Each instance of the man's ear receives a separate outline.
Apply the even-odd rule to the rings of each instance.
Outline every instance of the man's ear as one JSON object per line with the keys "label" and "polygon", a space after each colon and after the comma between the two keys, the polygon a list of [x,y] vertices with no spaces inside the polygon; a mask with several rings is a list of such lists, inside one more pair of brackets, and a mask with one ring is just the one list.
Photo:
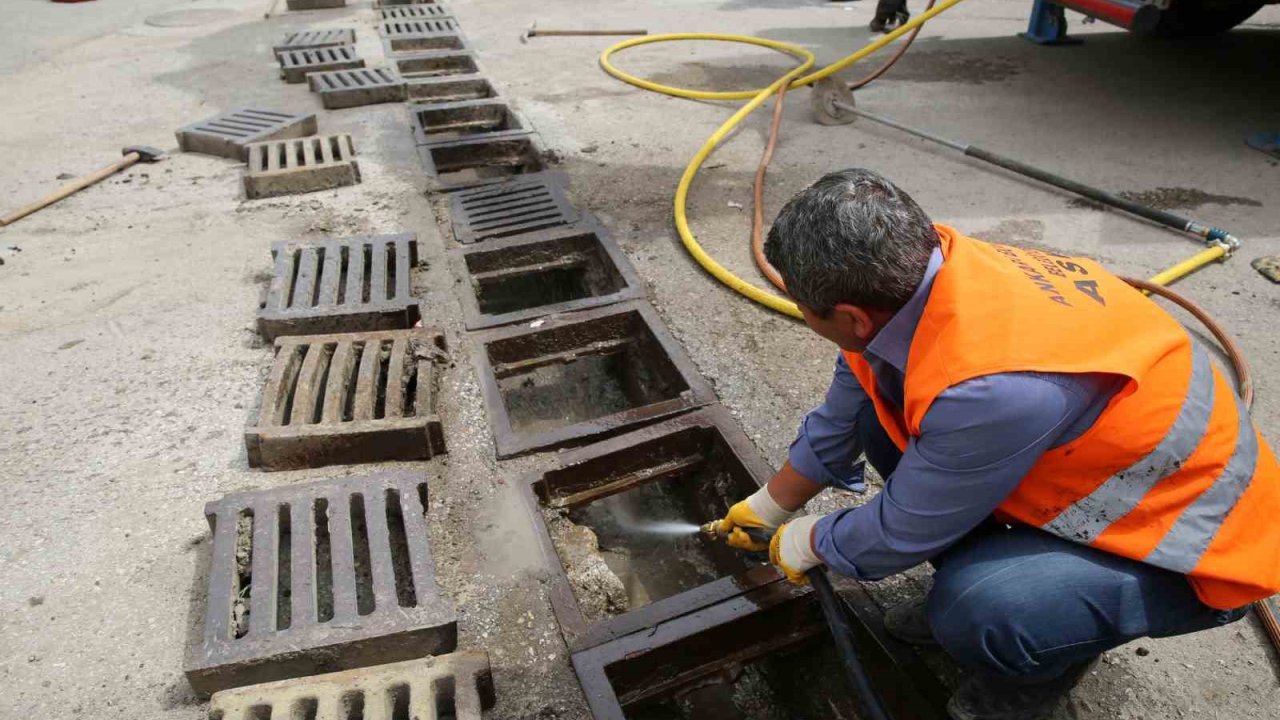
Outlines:
{"label": "man's ear", "polygon": [[866,343],[876,334],[878,326],[870,313],[859,306],[845,303],[839,303],[834,306],[834,310],[844,316],[847,326],[861,342]]}

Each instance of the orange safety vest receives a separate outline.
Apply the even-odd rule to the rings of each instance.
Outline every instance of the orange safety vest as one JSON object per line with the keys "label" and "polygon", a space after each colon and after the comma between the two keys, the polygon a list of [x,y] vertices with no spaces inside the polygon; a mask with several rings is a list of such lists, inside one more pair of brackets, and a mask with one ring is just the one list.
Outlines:
{"label": "orange safety vest", "polygon": [[1005,372],[1108,373],[1129,378],[1088,431],[1065,445],[1047,451],[997,509],[999,515],[1108,552],[1187,575],[1202,602],[1219,609],[1237,608],[1280,590],[1280,465],[1254,427],[1243,403],[1203,349],[1171,315],[1092,260],[982,242],[937,225],[945,261],[936,276],[910,348],[905,376],[903,409],[878,394],[871,366],[857,352],[844,352],[853,373],[873,401],[879,420],[900,450],[920,432],[920,425],[933,400],[947,388],[976,377]]}

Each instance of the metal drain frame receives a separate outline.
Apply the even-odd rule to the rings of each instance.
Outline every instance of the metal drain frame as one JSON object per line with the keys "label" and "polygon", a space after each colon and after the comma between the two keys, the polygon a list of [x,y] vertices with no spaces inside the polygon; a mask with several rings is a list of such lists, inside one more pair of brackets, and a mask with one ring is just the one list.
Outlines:
{"label": "metal drain frame", "polygon": [[[229,494],[204,506],[211,532],[208,591],[201,635],[188,648],[184,671],[194,691],[201,696],[231,687],[416,658],[424,654],[451,652],[457,644],[456,613],[452,603],[439,595],[429,540],[426,477],[418,471],[404,469]],[[252,515],[248,629],[237,639],[233,624],[234,598],[242,593],[236,559],[240,519],[246,512]],[[392,490],[398,494],[405,552],[414,605],[404,606],[396,581],[407,582],[397,571],[385,500]],[[281,630],[279,600],[283,593],[281,523],[287,517],[289,525],[289,625]],[[358,494],[363,504],[367,557],[358,559],[350,509]],[[359,562],[367,559],[372,610],[360,615]],[[319,591],[328,570],[333,617],[321,621]],[[323,511],[329,541],[328,568],[322,565],[316,514]]]}
{"label": "metal drain frame", "polygon": [[[551,574],[549,596],[561,633],[570,652],[579,652],[635,632],[649,630],[670,620],[736,596],[748,590],[778,581],[781,575],[769,565],[757,566],[736,574],[729,575],[616,616],[590,623],[585,618],[542,514],[543,501],[538,494],[556,475],[577,472],[584,475],[601,470],[611,470],[610,459],[640,452],[647,446],[661,446],[664,440],[690,432],[710,434],[709,443],[721,442],[719,446],[758,487],[763,486],[775,472],[723,406],[716,404],[616,437],[558,455],[554,466],[525,476],[517,484],[541,551],[544,566]],[[646,478],[617,491],[622,492],[663,477],[657,467],[668,459],[665,455],[629,473]],[[607,496],[603,493],[587,502]]]}
{"label": "metal drain frame", "polygon": [[[440,372],[436,365],[447,360],[444,334],[433,328],[407,329],[335,334],[278,337],[275,341],[275,357],[262,393],[260,410],[244,431],[249,467],[277,470],[391,460],[425,460],[446,451],[442,426],[436,407]],[[394,406],[388,393],[383,417],[375,417],[378,392],[384,381],[379,356],[381,346],[390,341],[392,346],[387,374],[401,373],[396,382],[407,384],[410,371],[417,374],[413,416],[405,416],[402,403],[409,399],[402,395]],[[319,376],[322,356],[328,356],[329,368],[342,368],[342,372]],[[362,357],[356,357],[356,343],[363,343]],[[325,345],[336,345],[333,354],[325,353]],[[306,404],[299,404],[297,397],[306,398]],[[341,417],[349,411],[351,419]],[[317,421],[314,412],[322,413]]]}
{"label": "metal drain frame", "polygon": [[273,48],[274,56],[278,61],[282,52],[293,50],[310,49],[352,44],[356,43],[356,37],[354,28],[347,27],[315,30],[307,30],[295,31],[286,33],[282,42]]}
{"label": "metal drain frame", "polygon": [[[536,231],[565,226],[578,222],[582,216],[567,198],[563,173],[544,171],[516,176],[503,182],[457,191],[450,196],[450,221],[455,240],[464,245]],[[514,223],[510,221],[523,216],[527,218],[522,222]],[[489,216],[485,218],[478,217],[482,212]],[[535,208],[536,214],[529,216]],[[495,221],[501,221],[500,227]]]}
{"label": "metal drain frame", "polygon": [[338,109],[393,102],[403,102],[406,98],[406,83],[391,68],[374,67],[352,69],[308,73],[307,78],[311,91],[320,95],[323,107],[327,109]]}
{"label": "metal drain frame", "polygon": [[295,84],[307,82],[309,73],[359,68],[365,67],[365,62],[357,53],[354,45],[335,45],[326,47],[284,51],[279,55],[280,75],[286,83]]}
{"label": "metal drain frame", "polygon": [[428,720],[442,704],[454,711],[448,716],[460,720],[482,720],[483,711],[497,704],[490,662],[486,651],[463,651],[309,677],[278,681],[220,691],[211,697],[208,716],[225,720],[254,720],[266,714],[278,718],[296,718],[298,708],[311,707],[313,713],[305,716],[318,720],[337,720],[344,717],[343,705],[348,697],[359,696],[367,707],[378,707],[377,698],[385,699],[392,706],[401,687],[407,696],[405,703],[410,717]]}
{"label": "metal drain frame", "polygon": [[[547,167],[531,131],[524,134],[495,139],[481,138],[461,140],[431,145],[420,145],[416,147],[427,181],[427,190],[433,192],[445,192],[505,182],[517,177],[543,171]],[[512,148],[512,157],[520,159],[520,163],[503,163],[502,167],[515,168],[514,172],[486,177],[476,173],[466,172],[486,165],[482,164],[443,171],[447,173],[460,172],[465,173],[456,178],[442,178],[437,155],[456,151],[477,150],[483,152],[504,147]]]}
{"label": "metal drain frame", "polygon": [[[462,294],[464,326],[469,330],[478,330],[516,323],[547,315],[585,310],[643,298],[645,293],[642,283],[625,255],[610,238],[606,229],[592,217],[577,224],[520,234],[500,240],[491,240],[477,246],[449,248],[449,252],[455,275],[466,289]],[[481,308],[474,276],[470,269],[467,259],[479,255],[525,249],[533,250],[537,245],[552,245],[578,239],[585,238],[599,249],[591,259],[612,265],[612,269],[621,280],[621,286],[613,292],[500,313],[487,313]],[[549,260],[540,264],[545,265],[556,261]],[[526,274],[536,274],[540,270],[533,270]]]}
{"label": "metal drain frame", "polygon": [[[269,342],[282,335],[308,335],[410,328],[422,317],[418,300],[412,297],[410,283],[412,270],[419,260],[416,233],[397,234],[356,236],[305,242],[278,241],[272,244],[273,273],[265,299],[257,314],[258,333]],[[352,300],[357,296],[363,299],[366,245],[369,249],[370,300]],[[395,278],[387,283],[388,253],[395,255]],[[294,303],[299,295],[314,298],[315,305]],[[348,283],[341,286],[344,272]],[[342,268],[344,255],[348,266]]]}
{"label": "metal drain frame", "polygon": [[248,155],[247,146],[251,143],[302,137],[316,134],[318,130],[316,113],[296,113],[248,108],[237,108],[178,129],[175,134],[180,151],[214,155],[244,162]]}
{"label": "metal drain frame", "polygon": [[[648,653],[706,633],[734,636],[734,647],[739,650],[719,663],[712,661],[682,673],[679,668],[666,666],[672,689],[730,667],[753,661],[779,649],[828,633],[811,591],[780,580],[748,589],[725,600],[662,623],[572,654],[572,663],[595,720],[627,720],[622,703],[608,675],[610,665],[641,660]],[[833,578],[833,582],[844,602],[860,656],[891,717],[916,720],[946,720],[948,691],[912,647],[889,636],[883,627],[882,615],[869,596],[855,581]],[[802,637],[780,633],[771,615],[778,613],[812,615],[805,627],[812,629]],[[761,636],[753,645],[742,641],[742,636]],[[742,632],[751,629],[754,620],[758,633]]]}
{"label": "metal drain frame", "polygon": [[[478,75],[481,71],[477,54],[469,50],[439,50],[410,53],[397,53],[391,58],[399,75],[408,81],[426,80],[440,78],[454,78],[460,76]],[[424,69],[418,66],[439,66]]]}
{"label": "metal drain frame", "polygon": [[448,75],[432,78],[420,78],[405,81],[405,100],[412,105],[489,99],[499,97],[498,91],[486,77],[475,74],[466,76]]}
{"label": "metal drain frame", "polygon": [[[504,138],[524,136],[532,133],[532,127],[523,116],[502,99],[483,99],[430,104],[422,103],[407,104],[415,142],[418,146],[448,144],[473,139],[499,140]],[[497,112],[502,116],[499,124],[509,126],[502,129],[490,130],[477,130],[438,137],[438,133],[428,132],[427,116],[439,113],[465,113],[475,111],[482,113],[491,108],[498,108]]]}
{"label": "metal drain frame", "polygon": [[[715,402],[716,398],[714,391],[647,302],[628,301],[619,304],[573,313],[549,316],[536,328],[521,326],[497,328],[475,334],[473,350],[474,360],[498,458],[505,459],[537,450],[546,450],[571,444],[579,444],[605,436],[621,433],[639,424],[660,419]],[[514,430],[489,352],[489,344],[534,336],[624,315],[633,315],[640,328],[650,336],[685,387],[677,396],[610,414],[543,431],[521,432]],[[565,351],[566,362],[579,356],[573,351]]]}

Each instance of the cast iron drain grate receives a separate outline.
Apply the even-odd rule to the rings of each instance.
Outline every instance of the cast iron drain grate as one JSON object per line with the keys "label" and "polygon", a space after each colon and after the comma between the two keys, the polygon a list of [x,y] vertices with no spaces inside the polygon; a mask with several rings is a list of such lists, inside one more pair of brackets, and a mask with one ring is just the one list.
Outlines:
{"label": "cast iron drain grate", "polygon": [[304,335],[409,328],[420,319],[418,306],[410,291],[411,272],[418,260],[416,234],[360,236],[307,243],[276,242],[273,246],[274,271],[265,303],[258,313],[258,330],[267,341],[283,335]]}
{"label": "cast iron drain grate", "polygon": [[382,19],[388,20],[422,19],[447,17],[451,14],[443,4],[429,4],[407,5],[389,8],[384,8],[379,11]]}
{"label": "cast iron drain grate", "polygon": [[[558,456],[556,468],[533,474],[519,484],[535,528],[546,567],[553,575],[549,596],[567,646],[574,652],[656,625],[778,579],[777,573],[722,543],[708,542],[696,532],[668,535],[637,532],[629,518],[639,517],[694,526],[721,518],[734,503],[756,491],[773,475],[772,469],[722,406],[715,405]],[[618,581],[610,585],[600,579],[613,577]]]}
{"label": "cast iron drain grate", "polygon": [[417,149],[431,190],[446,191],[502,182],[515,176],[535,173],[545,169],[545,164],[537,147],[530,136],[518,136],[499,139],[472,139],[432,145],[420,145]]}
{"label": "cast iron drain grate", "polygon": [[423,79],[479,73],[476,55],[469,51],[427,51],[418,53],[400,55],[393,59],[400,75],[407,79]]}
{"label": "cast iron drain grate", "polygon": [[438,104],[434,105],[414,104],[409,106],[415,141],[418,145],[433,145],[469,139],[496,139],[529,134],[530,129],[525,121],[502,100],[482,100]]}
{"label": "cast iron drain grate", "polygon": [[204,507],[212,537],[206,613],[201,640],[189,650],[186,675],[198,695],[249,684],[417,658],[426,654],[450,652],[456,647],[456,616],[452,604],[438,595],[427,527],[428,497],[426,480],[418,471],[395,471],[230,494]]}
{"label": "cast iron drain grate", "polygon": [[404,101],[406,97],[405,84],[394,71],[387,68],[360,68],[356,69],[309,73],[307,77],[311,91],[320,95],[323,106],[328,109],[338,109],[383,103]]}
{"label": "cast iron drain grate", "polygon": [[567,199],[560,177],[553,173],[535,173],[497,184],[459,191],[452,196],[450,215],[455,238],[459,243],[467,244],[567,225],[579,221],[580,215]]}
{"label": "cast iron drain grate", "polygon": [[455,20],[449,17],[438,18],[386,20],[379,23],[379,32],[383,39],[386,49],[391,52],[434,50],[465,50],[469,47]]}
{"label": "cast iron drain grate", "polygon": [[283,41],[272,49],[278,61],[281,54],[287,51],[328,47],[354,44],[356,40],[354,28],[334,28],[332,29],[296,31],[285,34]]}
{"label": "cast iron drain grate", "polygon": [[259,417],[244,433],[250,466],[270,470],[379,461],[426,459],[445,451],[442,427],[436,411],[439,366],[447,362],[443,335],[433,329],[417,329],[276,338],[274,364],[263,391]]}
{"label": "cast iron drain grate", "polygon": [[473,330],[520,322],[548,314],[583,310],[643,297],[643,288],[628,261],[599,224],[591,223],[534,232],[500,240],[493,240],[469,249],[454,249],[456,274],[472,292],[463,294],[464,318],[467,329]]}
{"label": "cast iron drain grate", "polygon": [[319,191],[360,183],[361,177],[350,135],[342,134],[255,143],[248,146],[247,167],[242,177],[246,196],[252,199]]}
{"label": "cast iron drain grate", "polygon": [[279,62],[281,69],[281,77],[288,83],[301,83],[306,81],[308,74],[313,72],[337,70],[364,67],[364,60],[357,55],[354,45],[340,45],[329,47],[285,51],[279,54]]}
{"label": "cast iron drain grate", "polygon": [[315,135],[317,131],[316,115],[312,113],[293,113],[270,110],[242,108],[226,112],[180,129],[175,133],[181,151],[214,155],[244,161],[247,157],[247,144],[257,142]]}
{"label": "cast iron drain grate", "polygon": [[[222,691],[215,694],[210,701],[209,716],[221,720],[259,720],[264,717],[304,720],[353,720],[355,706],[370,709],[363,717],[391,720],[482,720],[484,710],[491,708],[496,701],[488,653],[476,651],[459,651],[450,654]],[[379,711],[389,707],[389,714]]]}
{"label": "cast iron drain grate", "polygon": [[518,327],[493,329],[477,336],[476,364],[499,459],[535,450],[556,447],[622,431],[635,424],[653,421],[715,401],[714,393],[647,303],[632,301],[609,307],[549,317],[536,328]]}
{"label": "cast iron drain grate", "polygon": [[444,76],[446,77],[410,80],[406,82],[406,99],[412,103],[442,103],[493,98],[499,95],[489,80],[483,77],[463,78]]}

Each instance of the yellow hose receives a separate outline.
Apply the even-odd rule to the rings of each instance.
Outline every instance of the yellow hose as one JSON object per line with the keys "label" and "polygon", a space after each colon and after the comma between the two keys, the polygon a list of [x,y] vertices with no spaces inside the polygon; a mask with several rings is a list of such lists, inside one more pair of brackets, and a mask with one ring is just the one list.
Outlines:
{"label": "yellow hose", "polygon": [[[725,268],[703,250],[690,229],[686,209],[689,189],[696,174],[709,155],[729,133],[785,83],[794,88],[815,82],[843,69],[896,40],[962,0],[945,0],[933,8],[826,68],[802,77],[816,62],[814,55],[806,49],[789,43],[750,36],[712,33],[678,33],[639,37],[618,43],[606,49],[600,57],[601,67],[612,76],[637,87],[676,97],[704,100],[750,99],[714,132],[689,162],[679,182],[674,200],[674,213],[677,230],[687,251],[710,274],[723,284],[752,300],[778,312],[797,318],[803,317],[795,303],[749,283]],[[651,43],[695,40],[743,43],[768,48],[789,54],[801,60],[800,64],[763,89],[721,92],[684,89],[647,81],[620,70],[612,64],[611,57],[620,50]]]}
{"label": "yellow hose", "polygon": [[1227,247],[1220,245],[1216,245],[1202,251],[1183,261],[1170,267],[1150,278],[1149,282],[1159,285],[1167,285],[1191,273],[1208,264],[1226,257],[1227,253]]}
{"label": "yellow hose", "polygon": [[[751,300],[783,314],[798,318],[803,316],[794,302],[749,283],[722,266],[704,250],[691,231],[687,215],[687,197],[694,178],[706,159],[732,130],[787,82],[790,89],[814,83],[844,69],[884,47],[963,0],[944,0],[932,8],[842,59],[820,70],[804,75],[817,61],[809,50],[790,43],[752,36],[714,33],[674,33],[640,37],[613,44],[602,53],[599,60],[602,69],[613,77],[637,87],[675,97],[700,100],[749,100],[713,133],[688,163],[680,179],[673,202],[676,227],[684,247],[701,267],[723,284]],[[792,55],[801,61],[799,65],[762,89],[737,91],[707,91],[674,87],[636,77],[617,68],[612,62],[612,56],[623,50],[642,45],[675,41],[706,41],[729,42],[759,46]],[[1219,246],[1205,250],[1151,278],[1153,284],[1166,285],[1226,255],[1226,248]]]}

